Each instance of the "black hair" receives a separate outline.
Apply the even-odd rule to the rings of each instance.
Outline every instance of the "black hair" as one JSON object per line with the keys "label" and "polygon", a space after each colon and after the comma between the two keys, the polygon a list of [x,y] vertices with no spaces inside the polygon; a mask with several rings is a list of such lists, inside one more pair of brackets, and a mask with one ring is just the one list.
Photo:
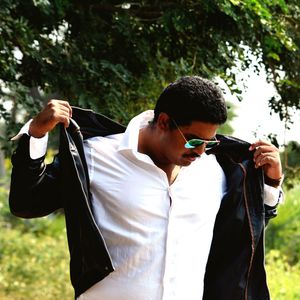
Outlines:
{"label": "black hair", "polygon": [[170,84],[165,88],[159,97],[155,106],[153,124],[157,121],[158,117],[161,112],[168,114],[171,118],[175,120],[178,125],[188,125],[193,121],[200,121],[220,125],[226,122],[227,116],[227,111],[225,101],[221,90],[211,81],[197,76],[185,76]]}

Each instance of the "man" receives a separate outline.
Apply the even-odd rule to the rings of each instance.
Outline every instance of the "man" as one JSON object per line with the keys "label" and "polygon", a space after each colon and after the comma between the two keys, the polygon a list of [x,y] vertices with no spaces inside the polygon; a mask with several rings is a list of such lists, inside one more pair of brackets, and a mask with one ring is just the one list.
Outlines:
{"label": "man", "polygon": [[[70,107],[66,101],[53,100],[30,122],[22,129],[18,147],[12,159],[13,165],[10,198],[11,211],[16,215],[25,218],[42,216],[64,207],[71,261],[71,280],[75,290],[75,297],[80,300],[154,300],[159,299],[186,300],[202,299],[209,300],[263,300],[270,299],[265,277],[263,240],[265,221],[276,214],[276,206],[281,195],[280,186],[282,172],[278,149],[268,142],[258,141],[252,145],[234,138],[216,134],[218,127],[226,121],[227,115],[224,99],[221,92],[212,82],[196,76],[182,78],[168,86],[159,97],[154,111],[147,111],[134,118],[126,128],[103,116],[90,111]],[[59,153],[51,165],[45,166],[44,159],[47,135],[58,123],[62,123]]]}

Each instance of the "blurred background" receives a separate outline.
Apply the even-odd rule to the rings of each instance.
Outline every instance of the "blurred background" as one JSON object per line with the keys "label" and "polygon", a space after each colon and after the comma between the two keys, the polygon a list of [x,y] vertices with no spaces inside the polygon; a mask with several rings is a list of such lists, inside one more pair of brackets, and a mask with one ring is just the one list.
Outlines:
{"label": "blurred background", "polygon": [[[7,204],[11,166],[10,157],[15,145],[10,140],[25,122],[33,116],[52,98],[68,100],[72,105],[90,108],[125,124],[136,114],[146,109],[151,109],[162,89],[169,83],[184,75],[198,75],[211,79],[223,89],[228,104],[229,122],[219,130],[223,134],[233,135],[248,141],[263,138],[269,139],[280,148],[286,178],[284,183],[285,201],[280,207],[278,216],[270,222],[266,230],[266,267],[272,300],[300,300],[300,144],[299,115],[300,107],[300,4],[298,0],[209,0],[138,1],[134,2],[89,0],[0,0],[0,227],[0,300],[47,299],[74,299],[69,279],[69,260],[63,215],[61,211],[44,218],[33,220],[22,220],[11,215]],[[50,148],[47,157],[49,163],[57,150],[57,135],[54,131],[50,137]]]}

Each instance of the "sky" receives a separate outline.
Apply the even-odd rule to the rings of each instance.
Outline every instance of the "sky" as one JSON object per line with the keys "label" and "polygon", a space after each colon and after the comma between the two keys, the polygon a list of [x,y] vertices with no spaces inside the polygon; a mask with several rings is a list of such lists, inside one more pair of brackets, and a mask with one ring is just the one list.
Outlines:
{"label": "sky", "polygon": [[231,102],[237,107],[233,110],[237,116],[231,123],[231,124],[234,129],[233,135],[249,142],[253,142],[259,138],[265,139],[269,133],[277,134],[277,139],[280,145],[292,140],[300,141],[300,132],[299,128],[300,112],[296,112],[293,118],[294,124],[290,125],[290,130],[285,130],[284,122],[280,121],[279,117],[276,113],[271,114],[271,110],[268,106],[268,99],[277,94],[272,84],[268,84],[266,80],[266,74],[262,70],[259,76],[249,69],[248,71],[240,72],[240,77],[243,78],[248,87],[242,94],[242,100],[241,102],[227,92],[225,95],[226,100]]}

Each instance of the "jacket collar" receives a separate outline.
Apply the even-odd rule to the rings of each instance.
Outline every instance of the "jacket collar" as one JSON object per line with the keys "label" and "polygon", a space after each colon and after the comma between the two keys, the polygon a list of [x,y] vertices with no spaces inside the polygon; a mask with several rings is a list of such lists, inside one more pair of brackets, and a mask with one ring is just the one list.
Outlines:
{"label": "jacket collar", "polygon": [[[126,130],[126,126],[122,125],[107,117],[103,115],[88,109],[84,109],[76,107],[72,107],[73,117],[81,131],[84,140],[96,136],[104,136],[113,134],[124,133]],[[206,152],[208,154],[214,154],[220,157],[224,156],[228,156],[236,161],[240,161],[244,159],[252,159],[253,155],[253,151],[251,152],[248,150],[250,143],[237,138],[231,136],[217,135],[217,137],[221,142],[219,145]],[[141,123],[146,122],[145,120],[149,118],[149,116],[145,117],[143,114],[150,114],[150,111],[147,111],[137,116],[131,121],[137,122],[141,122],[141,118],[144,119]],[[122,144],[122,148],[130,147],[128,146],[133,144],[130,141],[132,137],[125,134],[124,139],[125,139]]]}
{"label": "jacket collar", "polygon": [[112,134],[122,133],[126,131],[126,127],[101,114],[96,113],[93,111],[88,109],[84,109],[76,107],[72,107],[72,112],[73,118],[78,125],[82,134],[84,140],[85,139],[97,136],[104,136]]}
{"label": "jacket collar", "polygon": [[252,159],[253,157],[253,151],[249,151],[250,143],[234,137],[221,135],[217,134],[217,139],[220,140],[220,144],[206,152],[208,154],[215,154],[215,155],[220,157],[224,156],[228,156],[230,157],[235,161],[241,161],[245,159]]}

